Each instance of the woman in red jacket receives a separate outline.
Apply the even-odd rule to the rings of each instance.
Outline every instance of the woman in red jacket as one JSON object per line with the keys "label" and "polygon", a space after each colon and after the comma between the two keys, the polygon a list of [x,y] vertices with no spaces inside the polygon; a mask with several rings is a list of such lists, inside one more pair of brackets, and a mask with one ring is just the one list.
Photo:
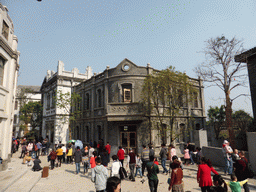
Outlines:
{"label": "woman in red jacket", "polygon": [[212,185],[211,172],[212,172],[217,175],[218,175],[217,171],[213,169],[212,165],[209,159],[207,159],[204,157],[201,158],[201,163],[198,167],[197,178],[197,182],[199,183],[199,187],[201,187],[201,191],[204,192],[208,191]]}

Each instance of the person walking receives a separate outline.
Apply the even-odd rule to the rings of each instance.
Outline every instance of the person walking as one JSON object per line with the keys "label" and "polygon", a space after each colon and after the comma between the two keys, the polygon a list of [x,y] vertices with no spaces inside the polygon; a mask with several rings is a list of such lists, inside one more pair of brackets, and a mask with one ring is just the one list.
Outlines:
{"label": "person walking", "polygon": [[24,157],[26,152],[26,143],[22,143],[21,148],[22,149],[20,157],[19,156],[20,159]]}
{"label": "person walking", "polygon": [[111,177],[115,176],[119,178],[120,178],[119,172],[120,166],[121,168],[121,164],[118,160],[118,156],[116,155],[114,155],[112,156],[113,162],[111,166]]}
{"label": "person walking", "polygon": [[155,154],[152,144],[148,144],[149,148],[149,158],[151,156],[155,156]]}
{"label": "person walking", "polygon": [[119,148],[117,155],[119,159],[120,163],[121,161],[121,163],[123,167],[124,155],[124,151],[120,145]]}
{"label": "person walking", "polygon": [[94,150],[93,155],[90,160],[91,169],[93,169],[96,165],[95,159],[97,158],[97,152],[95,151]]}
{"label": "person walking", "polygon": [[61,148],[63,151],[63,155],[62,158],[64,164],[66,160],[66,152],[67,150],[65,145],[63,144]]}
{"label": "person walking", "polygon": [[143,147],[142,154],[141,152],[142,167],[142,176],[144,176],[144,172],[147,164],[149,161],[149,149],[146,148],[146,145],[141,146]]}
{"label": "person walking", "polygon": [[92,145],[90,145],[89,148],[89,163],[91,159],[91,157],[93,157],[93,155],[94,149]]}
{"label": "person walking", "polygon": [[[237,178],[237,181],[240,182],[245,180],[249,178],[248,171],[248,161],[245,157],[245,153],[244,151],[240,151],[239,154],[240,159],[236,161],[235,166],[235,174]],[[243,187],[245,192],[249,192],[250,191],[249,189],[248,182],[244,183],[243,182]]]}
{"label": "person walking", "polygon": [[189,154],[191,163],[191,165],[194,165],[194,159],[193,161],[194,151],[194,145],[192,145],[189,141],[187,144],[187,149],[189,150]]}
{"label": "person walking", "polygon": [[108,159],[108,164],[110,162],[110,158],[111,146],[108,141],[107,144],[105,147],[106,151],[107,151]]}
{"label": "person walking", "polygon": [[158,184],[159,182],[157,174],[159,173],[159,170],[158,165],[154,164],[154,157],[151,156],[149,161],[146,165],[147,170],[148,174],[148,182],[150,190],[150,192],[157,192]]}
{"label": "person walking", "polygon": [[72,161],[72,154],[73,154],[71,145],[69,145],[67,151],[67,164],[71,163]]}
{"label": "person walking", "polygon": [[57,161],[57,166],[60,167],[61,167],[61,162],[63,158],[63,151],[59,146],[56,151],[57,155],[58,163]]}
{"label": "person walking", "polygon": [[170,191],[172,188],[172,192],[184,192],[183,174],[183,172],[181,168],[181,163],[178,161],[174,161],[172,164],[172,170],[171,177],[168,190]]}
{"label": "person walking", "polygon": [[89,164],[90,164],[89,160],[88,151],[87,153],[85,152],[83,153],[82,154],[82,162],[84,166],[84,174],[88,172]]}
{"label": "person walking", "polygon": [[74,154],[76,150],[75,145],[74,141],[73,143],[72,141],[72,147],[71,145],[72,149],[72,160],[71,164],[73,164],[74,158]]}
{"label": "person walking", "polygon": [[210,160],[205,158],[206,157],[202,157],[201,160],[201,164],[198,165],[197,180],[198,184],[199,182],[199,187],[201,187],[201,191],[204,192],[210,191],[209,190],[212,185],[211,172],[212,172],[217,175],[218,175],[218,172],[213,168]]}
{"label": "person walking", "polygon": [[57,157],[57,153],[53,150],[51,151],[50,149],[50,155],[49,153],[51,164],[51,170],[53,170],[55,166],[55,161]]}
{"label": "person walking", "polygon": [[139,172],[141,179],[142,177],[142,169],[141,171],[142,165],[142,161],[139,156],[140,155],[137,155],[136,160],[136,166],[135,164],[136,168],[135,177],[136,177],[138,172]]}
{"label": "person walking", "polygon": [[163,144],[161,146],[162,148],[159,154],[161,158],[161,162],[163,169],[163,173],[169,174],[168,173],[168,171],[165,166],[166,165],[167,155],[167,149],[164,147],[167,145]]}
{"label": "person walking", "polygon": [[38,157],[39,157],[42,147],[42,145],[40,141],[39,140],[36,144],[37,148],[37,151],[36,152]]}
{"label": "person walking", "polygon": [[231,155],[233,152],[232,148],[229,146],[229,142],[226,140],[225,139],[222,146],[222,150],[224,157],[225,165],[224,170],[225,176],[228,172],[229,175],[231,175],[233,171],[233,163]]}
{"label": "person walking", "polygon": [[74,154],[75,161],[76,167],[76,173],[77,175],[80,171],[80,164],[82,161],[82,154],[80,150],[80,148],[78,145]]}
{"label": "person walking", "polygon": [[127,157],[127,167],[129,163],[130,173],[130,177],[128,178],[132,179],[130,180],[134,182],[135,181],[135,177],[134,175],[136,160],[136,155],[133,150],[132,148],[131,148],[129,153]]}
{"label": "person walking", "polygon": [[102,150],[99,155],[101,157],[102,161],[102,166],[103,164],[106,168],[108,165],[108,153],[105,148],[103,149]]}
{"label": "person walking", "polygon": [[106,190],[106,186],[108,174],[108,172],[107,168],[102,165],[101,166],[101,161],[102,162],[100,157],[98,157],[95,159],[96,163],[96,167],[92,169],[92,175],[91,179],[95,184],[96,192],[104,192]]}
{"label": "person walking", "polygon": [[189,152],[189,148],[188,150],[186,146],[184,149],[184,165],[189,165],[189,161],[191,158]]}

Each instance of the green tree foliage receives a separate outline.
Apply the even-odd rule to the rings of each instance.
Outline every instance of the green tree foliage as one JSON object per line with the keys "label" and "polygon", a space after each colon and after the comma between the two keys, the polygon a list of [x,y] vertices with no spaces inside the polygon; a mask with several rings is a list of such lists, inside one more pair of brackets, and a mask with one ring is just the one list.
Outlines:
{"label": "green tree foliage", "polygon": [[42,125],[42,116],[43,108],[41,103],[39,102],[33,102],[31,101],[26,104],[23,105],[20,109],[20,119],[23,123],[21,124],[21,128],[25,128],[30,124],[32,128],[32,131],[35,131],[35,128],[38,127],[40,128]]}
{"label": "green tree foliage", "polygon": [[71,138],[72,132],[71,127],[71,123],[75,122],[81,115],[81,101],[82,97],[78,94],[74,92],[71,94],[70,92],[64,93],[61,92],[63,91],[58,91],[54,99],[55,99],[55,104],[58,110],[59,108],[60,112],[61,113],[58,113],[59,118],[63,124],[63,125],[67,123],[69,124],[69,139],[73,139]]}
{"label": "green tree foliage", "polygon": [[[191,103],[198,92],[193,85],[193,83],[186,74],[176,71],[174,67],[171,66],[165,70],[159,71],[149,75],[145,78],[142,93],[142,98],[145,114],[149,119],[150,127],[160,132],[159,136],[160,136],[163,143],[166,143],[166,136],[168,132],[172,143],[181,133],[182,135],[184,130],[176,130],[174,126],[177,118],[182,112],[182,108],[187,106],[189,102]],[[169,125],[165,123],[166,118],[170,121]],[[152,119],[152,116],[157,117]]]}
{"label": "green tree foliage", "polygon": [[224,124],[226,115],[225,114],[225,109],[223,105],[222,104],[220,108],[216,106],[216,107],[209,106],[211,107],[208,110],[208,117],[209,119],[208,123],[207,121],[208,125],[213,125],[214,130],[215,134],[215,138],[218,139],[219,139],[219,135],[221,130],[222,130],[223,124]]}
{"label": "green tree foliage", "polygon": [[232,117],[234,124],[234,125],[238,127],[240,131],[244,132],[248,131],[249,126],[252,124],[253,120],[253,118],[249,115],[251,114],[249,114],[243,110],[237,110],[239,111],[235,111],[232,115]]}
{"label": "green tree foliage", "polygon": [[226,122],[229,133],[230,141],[232,147],[234,148],[234,133],[232,123],[232,102],[238,97],[247,94],[240,94],[231,99],[230,92],[234,89],[240,86],[245,86],[247,76],[246,71],[246,65],[243,63],[236,63],[234,60],[234,56],[239,54],[243,52],[242,42],[234,37],[230,40],[226,38],[223,34],[222,36],[210,39],[206,42],[206,46],[203,52],[205,53],[206,61],[197,67],[195,70],[198,75],[202,77],[203,80],[211,86],[216,86],[224,92],[225,96],[225,104]]}

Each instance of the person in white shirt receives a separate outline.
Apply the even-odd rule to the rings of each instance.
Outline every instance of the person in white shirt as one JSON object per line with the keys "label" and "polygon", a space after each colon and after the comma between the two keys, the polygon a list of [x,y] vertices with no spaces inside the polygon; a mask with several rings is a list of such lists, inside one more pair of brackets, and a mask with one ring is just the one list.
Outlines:
{"label": "person in white shirt", "polygon": [[65,163],[66,151],[67,150],[65,145],[62,145],[61,149],[63,150],[63,163]]}
{"label": "person in white shirt", "polygon": [[90,145],[89,148],[89,154],[88,152],[89,159],[89,163],[91,159],[91,157],[93,157],[94,148]]}
{"label": "person in white shirt", "polygon": [[118,160],[118,156],[116,155],[114,155],[112,156],[113,162],[111,166],[111,177],[115,176],[119,178],[120,178],[119,172],[120,166],[121,168],[121,164]]}
{"label": "person in white shirt", "polygon": [[231,175],[233,171],[233,163],[231,155],[233,152],[232,148],[229,146],[229,142],[226,140],[225,139],[222,146],[222,150],[224,157],[225,165],[224,170],[225,176],[228,172],[229,175]]}

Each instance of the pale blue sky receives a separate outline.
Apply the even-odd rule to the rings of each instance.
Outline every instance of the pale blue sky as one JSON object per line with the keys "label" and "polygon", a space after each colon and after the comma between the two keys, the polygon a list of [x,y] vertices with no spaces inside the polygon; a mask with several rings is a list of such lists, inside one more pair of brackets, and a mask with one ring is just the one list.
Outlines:
{"label": "pale blue sky", "polygon": [[[64,61],[66,71],[76,67],[84,74],[86,66],[91,66],[95,73],[104,71],[107,65],[112,68],[119,64],[125,57],[140,66],[146,66],[149,62],[155,69],[164,69],[171,65],[175,66],[177,70],[187,73],[190,77],[197,77],[192,69],[205,60],[204,56],[201,52],[205,46],[205,41],[212,37],[223,35],[229,38],[236,37],[244,40],[244,48],[249,49],[256,46],[256,0],[160,0],[156,1],[142,0],[107,0],[43,0],[39,3],[35,0],[1,0],[2,3],[8,7],[10,15],[14,23],[15,33],[18,37],[19,41],[18,49],[21,53],[20,62],[20,72],[18,84],[27,85],[41,85],[48,69],[56,71],[58,60]],[[205,97],[206,111],[210,105],[218,106],[224,103],[224,94],[218,89],[210,88],[205,90]],[[242,109],[252,114],[251,102],[250,98],[241,97],[234,101],[233,107],[235,110]],[[231,92],[231,98],[240,93],[249,93],[249,88],[242,88]]]}

